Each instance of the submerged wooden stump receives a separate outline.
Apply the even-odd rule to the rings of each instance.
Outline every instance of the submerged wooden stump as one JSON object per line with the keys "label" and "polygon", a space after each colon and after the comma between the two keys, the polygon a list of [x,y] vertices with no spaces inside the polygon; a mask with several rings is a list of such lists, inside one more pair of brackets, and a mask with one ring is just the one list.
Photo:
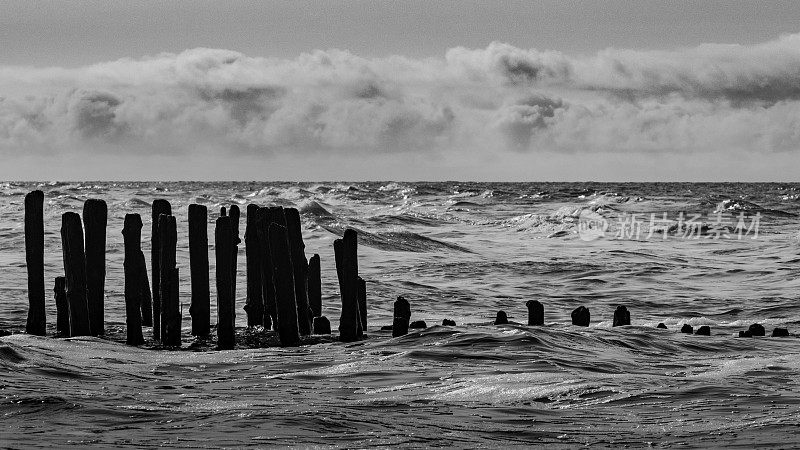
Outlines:
{"label": "submerged wooden stump", "polygon": [[247,208],[247,214],[245,235],[246,277],[247,286],[246,295],[246,305],[243,307],[247,314],[247,322],[249,327],[260,326],[264,326],[264,314],[265,316],[262,282],[262,263],[261,258],[262,252],[258,230],[258,225],[260,217],[259,206],[254,204],[249,204]]}
{"label": "submerged wooden stump", "polygon": [[43,210],[44,194],[40,189],[26,194],[24,202],[24,211],[25,243],[29,308],[26,325],[26,333],[36,335],[46,335],[46,329],[44,259],[44,225]]}
{"label": "submerged wooden stump", "polygon": [[341,342],[351,342],[360,338],[363,333],[359,311],[358,290],[357,238],[356,230],[346,229],[343,238],[334,240],[334,248],[342,305],[339,329]]}
{"label": "submerged wooden stump", "polygon": [[711,336],[710,335],[710,327],[706,325],[699,327],[695,333],[697,335]]}
{"label": "submerged wooden stump", "polygon": [[495,322],[494,320],[494,325],[498,325],[507,324],[509,323],[508,319],[507,314],[505,311],[501,310],[497,312]]}
{"label": "submerged wooden stump", "polygon": [[308,263],[305,256],[304,249],[305,247],[302,236],[301,223],[299,212],[296,208],[285,208],[284,211],[293,271],[295,299],[297,307],[297,316],[299,331],[301,336],[311,335],[312,319],[312,315],[309,310],[309,302],[307,293]]}
{"label": "submerged wooden stump", "polygon": [[612,327],[623,326],[630,325],[630,314],[625,306],[620,305],[616,309],[614,313]]}
{"label": "submerged wooden stump", "polygon": [[210,269],[208,253],[208,223],[207,206],[190,203],[188,211],[190,263],[191,289],[191,302],[189,311],[191,316],[192,330],[192,336],[208,336],[210,332]]}
{"label": "submerged wooden stump", "polygon": [[588,327],[590,323],[590,314],[589,309],[583,306],[580,306],[571,312],[572,324],[574,325]]}
{"label": "submerged wooden stump", "polygon": [[[146,277],[146,269],[140,265],[144,260],[141,248],[141,230],[143,225],[139,214],[126,214],[122,233],[124,238],[124,290],[126,309],[126,330],[127,334],[126,341],[127,345],[139,345],[143,344],[141,304],[143,300],[143,290],[149,291],[146,278],[142,280],[142,273],[143,269]],[[141,286],[144,281],[145,286]]]}
{"label": "submerged wooden stump", "polygon": [[318,316],[313,319],[313,334],[322,335],[324,334],[327,335],[331,334],[331,327],[329,319],[324,316]]}
{"label": "submerged wooden stump", "polygon": [[309,259],[307,285],[308,291],[309,307],[313,317],[318,317],[322,316],[322,303],[321,280],[321,273],[320,256],[315,254]]}
{"label": "submerged wooden stump", "polygon": [[271,222],[268,233],[272,262],[277,308],[277,326],[278,336],[282,346],[294,346],[299,344],[300,338],[297,317],[297,306],[295,300],[295,285],[293,275],[293,268],[286,227]]}
{"label": "submerged wooden stump", "polygon": [[70,327],[70,336],[85,336],[91,334],[86,289],[86,268],[82,226],[80,216],[72,211],[62,214],[62,225],[61,229],[63,260],[65,273],[67,302],[69,307]]}
{"label": "submerged wooden stump", "polygon": [[143,324],[146,326],[153,326],[154,339],[160,340],[161,324],[160,325],[161,315],[160,278],[161,271],[160,265],[159,220],[160,215],[172,215],[171,205],[166,199],[155,199],[152,204],[151,264],[152,298],[152,307],[143,303]]}
{"label": "submerged wooden stump", "polygon": [[[160,255],[159,268],[161,309],[160,332],[162,343],[166,346],[180,346],[180,307],[178,293],[179,286],[176,277],[176,256],[177,238],[176,217],[162,214],[159,218],[159,226],[158,224]],[[177,323],[177,334],[175,329]]]}
{"label": "submerged wooden stump", "polygon": [[235,345],[235,329],[234,325],[235,311],[231,275],[232,277],[232,250],[233,246],[232,237],[232,228],[231,218],[227,216],[221,216],[216,220],[215,237],[217,304],[218,323],[217,321],[218,349],[233,349]]}
{"label": "submerged wooden stump", "polygon": [[543,306],[539,301],[535,300],[530,300],[526,302],[526,306],[528,310],[528,326],[539,326],[544,325],[544,310]]}
{"label": "submerged wooden stump", "polygon": [[87,298],[90,320],[91,334],[95,336],[104,334],[104,290],[106,270],[106,231],[108,216],[108,209],[105,201],[97,199],[89,199],[84,202],[83,219],[85,230],[85,249],[87,284]]}
{"label": "submerged wooden stump", "polygon": [[57,314],[56,329],[58,334],[63,337],[70,337],[69,310],[66,294],[66,281],[64,276],[55,277],[54,286],[54,298],[56,306]]}
{"label": "submerged wooden stump", "polygon": [[410,303],[403,297],[399,295],[397,299],[394,303],[394,316],[392,328],[392,333],[393,337],[397,337],[405,335],[408,333],[410,317],[411,317]]}

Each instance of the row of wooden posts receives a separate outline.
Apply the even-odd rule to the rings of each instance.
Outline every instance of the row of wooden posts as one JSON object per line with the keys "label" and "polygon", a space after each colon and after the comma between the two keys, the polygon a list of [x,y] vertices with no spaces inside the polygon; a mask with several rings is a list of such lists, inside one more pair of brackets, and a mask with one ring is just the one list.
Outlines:
{"label": "row of wooden posts", "polygon": [[[247,324],[275,330],[282,346],[299,345],[302,336],[331,333],[330,321],[322,314],[320,255],[306,259],[299,212],[296,208],[266,207],[249,204],[245,234]],[[141,244],[142,220],[139,214],[126,214],[123,229],[127,344],[144,344],[142,326],[152,326],[153,338],[168,347],[180,347],[182,314],[179,299],[179,270],[176,266],[177,234],[176,219],[167,200],[159,199],[152,202],[151,277],[149,281]],[[82,219],[75,211],[63,213],[61,232],[64,268],[64,275],[55,279],[55,297],[57,313],[57,331],[63,336],[102,335],[104,331],[105,246],[108,211],[104,200],[89,199],[84,204]],[[240,210],[236,204],[227,209],[222,207],[215,224],[214,236],[216,268],[218,348],[227,349],[235,347],[235,302]],[[334,241],[335,260],[342,305],[339,330],[340,341],[351,342],[362,338],[367,328],[366,282],[358,275],[357,237],[356,230],[346,229],[342,238]],[[25,196],[25,240],[28,275],[29,310],[25,332],[44,336],[46,330],[44,266],[44,193],[38,189]],[[188,228],[191,287],[191,335],[203,337],[210,334],[210,268],[208,256],[208,212],[206,206],[191,203],[188,210]]]}

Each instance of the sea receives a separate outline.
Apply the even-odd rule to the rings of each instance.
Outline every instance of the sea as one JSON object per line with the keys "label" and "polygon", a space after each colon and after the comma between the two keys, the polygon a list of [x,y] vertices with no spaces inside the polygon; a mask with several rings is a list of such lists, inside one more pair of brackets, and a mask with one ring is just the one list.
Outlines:
{"label": "sea", "polygon": [[[370,447],[559,447],[800,448],[800,216],[800,184],[700,183],[262,182],[0,182],[0,328],[12,334],[0,338],[0,448],[111,448]],[[321,255],[323,312],[331,321],[335,336],[290,348],[240,344],[233,350],[192,347],[187,222],[188,206],[194,202],[209,207],[212,323],[216,323],[213,230],[219,208],[240,205],[243,231],[247,205],[297,207],[301,213],[306,256]],[[145,328],[146,346],[132,347],[124,344],[125,324],[122,227],[125,213],[141,213],[144,222],[142,247],[150,266],[150,207],[154,199],[168,199],[177,218],[183,341],[182,350],[153,349],[151,328]],[[108,205],[105,337],[56,338],[53,278],[63,274],[59,217],[66,211],[80,211],[86,198],[104,199]],[[24,194],[37,188],[45,192],[45,261],[48,336],[26,335],[27,295],[23,215]],[[349,227],[358,232],[359,273],[367,284],[368,326],[365,339],[350,344],[335,340],[341,308],[332,243]],[[381,327],[392,324],[393,303],[399,295],[411,302],[412,319],[428,325],[397,338]],[[236,324],[246,334],[244,242],[239,246]],[[545,325],[528,326],[527,300],[544,304]],[[573,326],[570,313],[580,306],[590,309],[590,326]],[[631,325],[612,327],[616,307],[628,308]],[[738,337],[756,323],[767,329],[765,337]],[[685,325],[710,327],[710,336],[680,332]],[[494,325],[499,310],[506,312],[510,323]],[[787,328],[788,337],[771,337],[774,328]],[[443,319],[455,320],[456,326],[442,326]]]}

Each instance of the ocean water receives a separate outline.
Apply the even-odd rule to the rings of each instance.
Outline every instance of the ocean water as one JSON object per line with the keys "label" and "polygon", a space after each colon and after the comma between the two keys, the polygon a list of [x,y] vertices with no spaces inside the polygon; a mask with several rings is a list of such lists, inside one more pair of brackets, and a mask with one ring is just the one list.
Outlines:
{"label": "ocean water", "polygon": [[[559,446],[800,447],[800,315],[797,308],[800,268],[800,184],[620,183],[193,183],[0,183],[0,328],[15,333],[0,339],[0,447],[68,446],[135,447],[160,445],[191,448],[289,445],[366,447],[396,445],[477,447],[547,445]],[[218,207],[239,204],[243,214],[248,203],[300,208],[307,256],[321,254],[324,312],[336,329],[340,312],[332,243],[348,226],[359,231],[359,271],[367,281],[369,311],[367,339],[350,345],[331,340],[295,348],[239,348],[229,351],[190,351],[187,209],[192,202],[209,206],[209,235]],[[33,188],[45,191],[47,308],[49,333],[54,334],[55,309],[51,294],[52,278],[63,273],[59,229],[62,212],[79,211],[87,198],[103,198],[109,204],[105,338],[57,338],[24,335],[27,306],[22,197]],[[185,351],[166,351],[129,347],[118,341],[124,333],[122,221],[126,213],[137,212],[144,218],[143,247],[149,265],[150,202],[157,198],[168,198],[178,219],[178,245]],[[429,327],[396,339],[379,327],[391,323],[393,300],[400,294],[411,302],[413,320],[425,320]],[[244,328],[245,272],[243,243],[240,247],[236,325]],[[545,326],[527,326],[527,300],[539,300],[545,307]],[[589,328],[571,326],[570,312],[582,304],[592,311]],[[631,313],[631,326],[611,327],[615,306],[624,304]],[[752,322],[765,325],[767,338],[738,338]],[[710,326],[711,336],[682,334],[681,325]],[[213,251],[211,247],[212,323],[216,319]],[[497,310],[507,311],[511,324],[493,325]],[[768,337],[775,326],[790,329],[790,337]],[[439,326],[445,317],[457,321],[456,327]]]}

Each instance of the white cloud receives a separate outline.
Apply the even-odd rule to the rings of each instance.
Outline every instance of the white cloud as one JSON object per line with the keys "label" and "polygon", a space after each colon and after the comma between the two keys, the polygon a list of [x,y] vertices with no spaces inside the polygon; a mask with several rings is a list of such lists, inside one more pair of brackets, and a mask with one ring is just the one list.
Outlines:
{"label": "white cloud", "polygon": [[426,153],[579,152],[693,152],[739,150],[758,152],[792,152],[800,147],[800,33],[754,46],[708,44],[676,51],[640,51],[608,49],[589,57],[571,57],[558,52],[521,49],[495,42],[483,49],[452,48],[441,58],[416,59],[403,57],[364,58],[340,50],[316,51],[290,59],[256,58],[231,51],[201,48],[137,59],[125,59],[72,69],[58,68],[0,67],[0,154],[8,155],[68,153],[86,149],[106,152],[191,154],[199,149],[224,154],[369,153]]}

